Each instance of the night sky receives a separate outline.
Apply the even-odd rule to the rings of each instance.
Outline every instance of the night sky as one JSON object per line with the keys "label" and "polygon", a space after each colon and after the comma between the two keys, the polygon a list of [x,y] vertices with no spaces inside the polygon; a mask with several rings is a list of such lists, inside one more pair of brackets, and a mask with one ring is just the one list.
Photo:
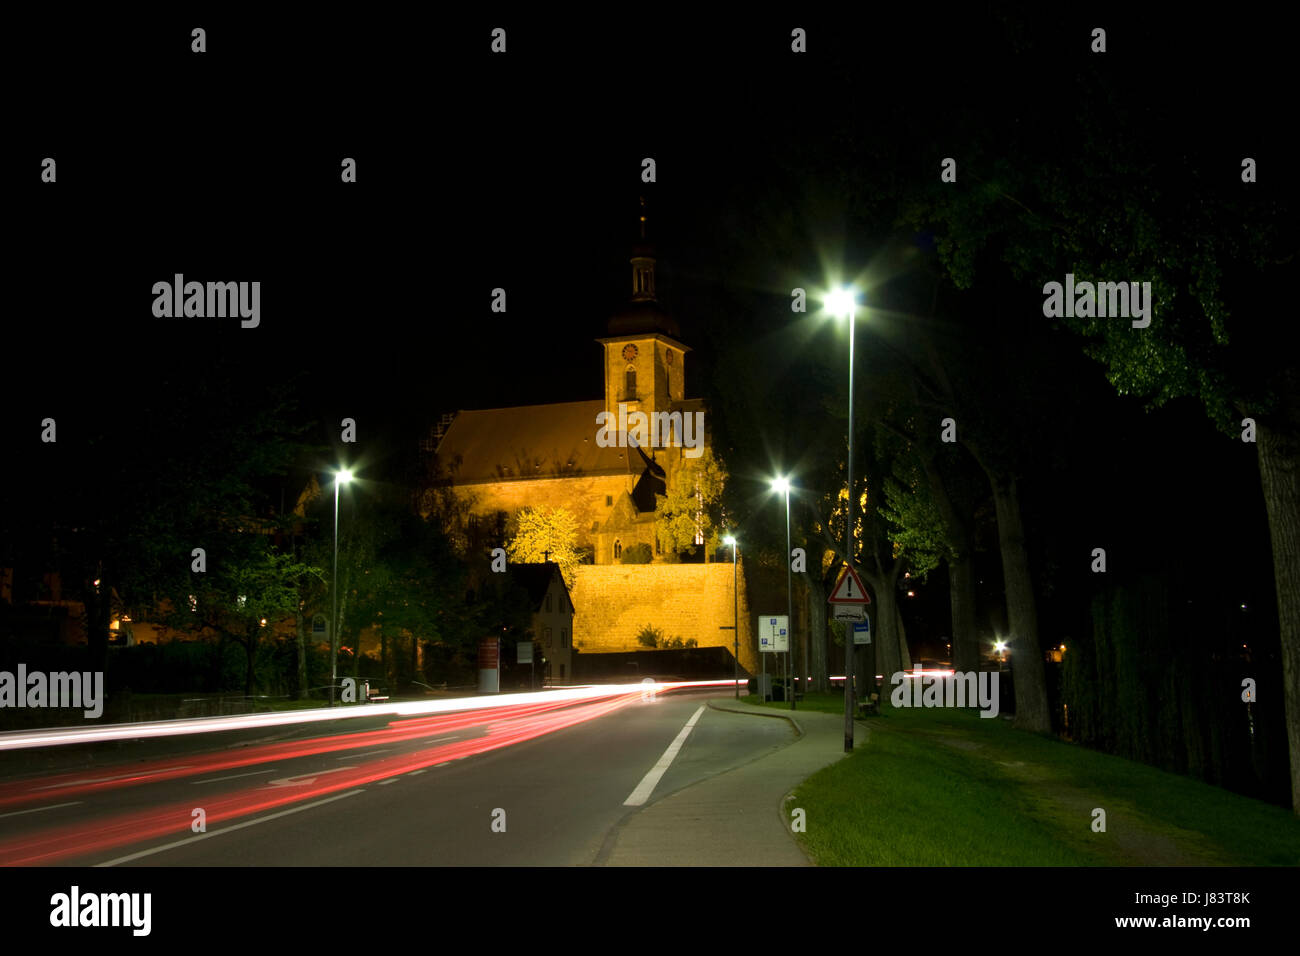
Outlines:
{"label": "night sky", "polygon": [[[332,442],[339,418],[357,418],[361,440],[412,441],[444,411],[598,398],[603,390],[598,336],[630,292],[629,257],[640,196],[648,197],[652,235],[659,247],[659,296],[679,318],[688,355],[688,395],[714,398],[723,385],[710,376],[729,335],[758,336],[779,358],[791,335],[776,328],[793,284],[814,281],[831,253],[862,266],[893,227],[835,205],[837,168],[862,160],[852,143],[892,137],[905,156],[915,130],[1016,113],[1025,135],[1072,147],[1071,109],[1053,91],[1086,52],[1093,19],[1111,31],[1106,66],[1129,76],[1134,92],[1188,149],[1237,156],[1273,151],[1291,121],[1276,112],[1284,65],[1276,32],[1180,16],[1174,25],[1158,17],[935,12],[823,16],[746,14],[742,22],[628,9],[572,23],[555,17],[508,18],[509,56],[488,54],[492,18],[451,14],[435,24],[255,23],[207,18],[210,54],[190,55],[187,18],[128,23],[90,18],[24,41],[52,65],[48,83],[29,85],[17,108],[15,145],[6,155],[12,237],[4,444],[16,463],[39,451],[34,422],[53,415],[70,441],[84,415],[138,424],[138,441],[121,453],[148,461],[150,410],[200,378],[241,392],[293,380],[305,414],[322,421],[318,441]],[[189,279],[262,281],[262,326],[248,331],[232,320],[154,319],[150,286],[179,272]],[[1131,453],[1176,471],[1191,465],[1165,453],[1218,438],[1192,401],[1166,409],[1159,439],[1145,421]],[[1077,387],[1097,395],[1096,428],[1116,435],[1141,417],[1140,404],[1115,397],[1097,366],[1073,354]],[[1130,460],[1109,450],[1088,469],[1061,476],[1060,499],[1096,501],[1099,487],[1137,486]],[[798,253],[766,269],[743,240],[759,232]],[[57,63],[100,63],[100,84],[62,82]],[[1228,469],[1242,496],[1250,493],[1251,466],[1217,459],[1199,467]],[[59,159],[57,192],[30,173],[46,154]],[[1106,498],[1110,516],[1143,509],[1135,492]],[[790,26],[808,29],[810,54],[789,55]],[[358,160],[356,188],[338,183],[341,156]],[[1246,503],[1242,523],[1258,530],[1264,518],[1257,498]],[[508,314],[489,311],[490,290],[507,288]],[[657,159],[657,183],[640,182],[641,157]],[[731,437],[780,446],[780,435]],[[931,155],[914,157],[930,176]]]}

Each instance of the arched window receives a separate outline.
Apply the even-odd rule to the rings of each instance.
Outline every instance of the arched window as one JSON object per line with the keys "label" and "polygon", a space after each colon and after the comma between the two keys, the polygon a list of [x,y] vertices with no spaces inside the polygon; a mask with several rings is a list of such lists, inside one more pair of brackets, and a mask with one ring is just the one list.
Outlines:
{"label": "arched window", "polygon": [[629,400],[635,399],[636,395],[636,372],[630,365],[625,372],[625,398]]}
{"label": "arched window", "polygon": [[614,556],[615,560],[621,559],[621,553],[622,549],[621,545],[621,541],[616,539],[614,543]]}

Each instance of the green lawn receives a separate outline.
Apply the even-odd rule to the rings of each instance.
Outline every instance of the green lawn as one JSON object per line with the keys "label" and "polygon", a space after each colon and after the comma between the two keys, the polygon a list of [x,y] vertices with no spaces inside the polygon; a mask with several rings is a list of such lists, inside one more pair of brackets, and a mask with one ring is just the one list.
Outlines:
{"label": "green lawn", "polygon": [[[1008,721],[955,710],[908,709],[857,722],[857,729],[869,736],[854,754],[815,774],[797,788],[789,806],[805,809],[808,830],[797,837],[819,865],[1100,865],[1300,865],[1300,820],[1290,811],[1188,778],[1050,738],[1015,730]],[[814,695],[798,703],[799,710],[842,713],[842,696]],[[1092,831],[1094,807],[1106,810],[1106,832]],[[788,711],[788,703],[763,705]]]}

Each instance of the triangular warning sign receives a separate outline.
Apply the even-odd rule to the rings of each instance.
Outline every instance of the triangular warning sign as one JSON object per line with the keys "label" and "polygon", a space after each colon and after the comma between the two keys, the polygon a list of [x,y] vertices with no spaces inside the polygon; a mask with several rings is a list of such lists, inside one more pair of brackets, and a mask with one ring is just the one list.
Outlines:
{"label": "triangular warning sign", "polygon": [[870,599],[857,574],[847,565],[841,572],[828,600],[829,604],[871,604]]}

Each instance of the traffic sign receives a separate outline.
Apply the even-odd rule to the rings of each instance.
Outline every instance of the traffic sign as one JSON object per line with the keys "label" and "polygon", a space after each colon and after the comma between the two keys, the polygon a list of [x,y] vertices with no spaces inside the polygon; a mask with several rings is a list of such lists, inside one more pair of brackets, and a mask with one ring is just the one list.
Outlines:
{"label": "traffic sign", "polygon": [[758,631],[760,648],[760,652],[769,653],[785,652],[789,650],[788,617],[784,615],[760,615]]}
{"label": "traffic sign", "polygon": [[870,628],[870,624],[869,619],[865,619],[861,623],[853,624],[853,643],[856,645],[866,645],[871,643]]}
{"label": "traffic sign", "polygon": [[829,598],[827,603],[834,604],[864,605],[870,603],[870,599],[859,577],[851,567],[845,566],[842,570]]}
{"label": "traffic sign", "polygon": [[832,606],[832,617],[834,620],[856,622],[865,620],[866,616],[865,605],[859,604],[841,604]]}

